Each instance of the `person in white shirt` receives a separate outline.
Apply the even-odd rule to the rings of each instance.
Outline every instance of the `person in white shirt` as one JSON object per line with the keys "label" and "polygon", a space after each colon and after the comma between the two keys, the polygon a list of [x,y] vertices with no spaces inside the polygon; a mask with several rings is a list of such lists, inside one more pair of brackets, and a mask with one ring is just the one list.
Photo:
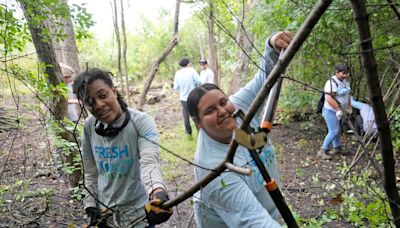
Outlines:
{"label": "person in white shirt", "polygon": [[200,73],[200,80],[202,84],[206,83],[210,83],[215,84],[214,79],[214,72],[209,68],[208,63],[206,59],[203,59],[199,61],[201,68],[202,69]]}
{"label": "person in white shirt", "polygon": [[79,114],[80,110],[79,103],[77,97],[73,92],[73,85],[75,78],[75,71],[69,66],[65,64],[61,63],[59,63],[59,65],[61,69],[63,77],[63,82],[65,83],[68,88],[68,109],[67,113],[68,117],[72,122],[77,123],[79,119]]}
{"label": "person in white shirt", "polygon": [[[375,122],[375,118],[373,110],[371,106],[365,103],[358,101],[354,100],[353,96],[352,98],[351,96],[351,103],[352,107],[358,109],[360,112],[360,116],[356,116],[356,128],[359,128],[361,135],[365,134],[369,135],[373,135],[378,132],[377,131],[377,126]],[[357,118],[360,117],[362,118]]]}
{"label": "person in white shirt", "polygon": [[[342,150],[340,139],[340,134],[341,120],[343,116],[343,111],[341,110],[346,110],[347,114],[350,115],[352,110],[351,108],[350,93],[351,91],[350,82],[346,79],[349,74],[349,67],[345,63],[341,63],[336,66],[336,71],[334,75],[326,82],[324,87],[325,97],[325,101],[322,112],[322,115],[325,120],[328,130],[328,132],[321,147],[321,150],[318,151],[318,156],[324,159],[331,159],[333,155],[340,153],[344,155],[348,153],[346,150]],[[331,144],[333,148],[332,151],[328,151]]]}
{"label": "person in white shirt", "polygon": [[182,58],[179,62],[181,69],[176,72],[174,79],[174,90],[179,92],[182,108],[183,120],[184,118],[185,131],[189,140],[192,139],[192,129],[190,123],[188,110],[187,105],[187,99],[190,92],[197,86],[201,84],[198,73],[196,71],[191,65],[189,58]]}

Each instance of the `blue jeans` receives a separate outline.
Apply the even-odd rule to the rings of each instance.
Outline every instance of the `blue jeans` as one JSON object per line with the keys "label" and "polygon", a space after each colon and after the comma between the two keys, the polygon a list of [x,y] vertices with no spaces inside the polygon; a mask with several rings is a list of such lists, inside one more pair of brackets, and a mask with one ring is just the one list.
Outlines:
{"label": "blue jeans", "polygon": [[326,150],[328,150],[331,143],[333,144],[333,148],[337,148],[337,147],[341,146],[340,141],[340,121],[337,119],[336,114],[334,111],[324,108],[323,107],[322,114],[322,115],[325,120],[328,129],[328,133],[325,137],[324,141],[321,147],[321,149]]}

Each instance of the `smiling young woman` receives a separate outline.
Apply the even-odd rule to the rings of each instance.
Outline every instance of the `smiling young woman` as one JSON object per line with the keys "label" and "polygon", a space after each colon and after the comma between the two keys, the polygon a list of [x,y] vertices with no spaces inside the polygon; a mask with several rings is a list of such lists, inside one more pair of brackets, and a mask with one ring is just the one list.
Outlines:
{"label": "smiling young woman", "polygon": [[161,202],[168,200],[168,196],[160,168],[159,147],[143,137],[158,142],[158,134],[154,120],[145,113],[129,108],[114,86],[112,80],[111,73],[98,69],[91,69],[79,75],[74,84],[74,91],[92,115],[85,120],[84,131],[82,139],[82,158],[84,169],[84,183],[87,190],[84,201],[85,210],[90,218],[90,226],[109,227],[114,227],[113,216],[103,219],[100,212],[110,208],[120,213],[120,225],[125,227],[132,221],[145,215],[147,219],[134,227],[146,227],[166,221],[172,215],[172,210],[165,210],[158,207]]}
{"label": "smiling young woman", "polygon": [[117,96],[117,92],[115,88],[112,88],[102,80],[94,80],[88,87],[88,94],[89,100],[88,111],[92,113],[95,117],[95,118],[104,123],[110,124],[121,116],[123,112],[121,107],[118,102]]}
{"label": "smiling young woman", "polygon": [[[278,51],[287,47],[293,37],[290,32],[277,32],[268,39],[266,49],[260,65],[262,67],[250,82],[229,98],[217,85],[207,83],[200,85],[190,92],[187,102],[190,114],[199,130],[195,159],[195,163],[199,165],[195,169],[195,180],[199,181],[210,172],[202,168],[213,169],[224,160],[235,128],[240,124],[241,120],[234,118],[233,113],[237,110],[247,111],[258,92],[262,88],[267,76],[278,59]],[[194,195],[195,201],[194,207],[197,227],[280,227],[279,223],[275,221],[278,211],[268,193],[264,188],[263,179],[259,171],[246,148],[239,146],[236,151],[234,161],[236,165],[251,169],[253,173],[250,177],[231,172],[225,172]],[[264,147],[259,155],[271,177],[279,181],[278,171],[276,167],[275,154],[272,146],[269,144]],[[251,126],[257,128],[260,124],[260,119],[256,117],[251,122]]]}

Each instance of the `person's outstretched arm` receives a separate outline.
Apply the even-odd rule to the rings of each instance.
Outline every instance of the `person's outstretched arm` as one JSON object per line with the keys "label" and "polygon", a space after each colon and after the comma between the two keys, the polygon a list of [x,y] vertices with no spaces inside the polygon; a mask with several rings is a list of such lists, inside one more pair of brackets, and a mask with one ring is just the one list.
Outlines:
{"label": "person's outstretched arm", "polygon": [[251,81],[249,82],[236,93],[230,97],[231,101],[239,108],[243,110],[247,110],[250,105],[253,101],[255,97],[260,90],[264,84],[269,74],[273,68],[277,61],[279,56],[279,51],[283,48],[287,48],[292,38],[292,34],[289,32],[276,32],[267,39],[266,44],[266,48],[262,57],[259,64],[260,68]]}

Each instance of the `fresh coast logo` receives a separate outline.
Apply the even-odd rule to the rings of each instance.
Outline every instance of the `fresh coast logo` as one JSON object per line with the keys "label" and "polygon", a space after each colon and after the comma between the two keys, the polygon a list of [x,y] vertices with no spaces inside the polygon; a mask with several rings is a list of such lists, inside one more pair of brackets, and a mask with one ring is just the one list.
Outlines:
{"label": "fresh coast logo", "polygon": [[[273,150],[271,146],[266,146],[268,147],[264,147],[263,151],[259,155],[260,158],[264,165],[267,170],[268,172],[269,170],[269,168],[273,165],[274,161],[274,153],[271,151]],[[264,180],[261,173],[256,165],[254,160],[252,159],[250,154],[248,153],[249,158],[251,161],[249,164],[256,178],[258,183],[263,186]],[[270,173],[269,173],[270,175],[272,174]]]}
{"label": "fresh coast logo", "polygon": [[130,154],[128,144],[121,146],[114,146],[110,147],[96,146],[94,148],[95,156],[96,156],[100,172],[100,175],[105,176],[111,179],[127,177],[128,176],[133,164],[133,159]]}

